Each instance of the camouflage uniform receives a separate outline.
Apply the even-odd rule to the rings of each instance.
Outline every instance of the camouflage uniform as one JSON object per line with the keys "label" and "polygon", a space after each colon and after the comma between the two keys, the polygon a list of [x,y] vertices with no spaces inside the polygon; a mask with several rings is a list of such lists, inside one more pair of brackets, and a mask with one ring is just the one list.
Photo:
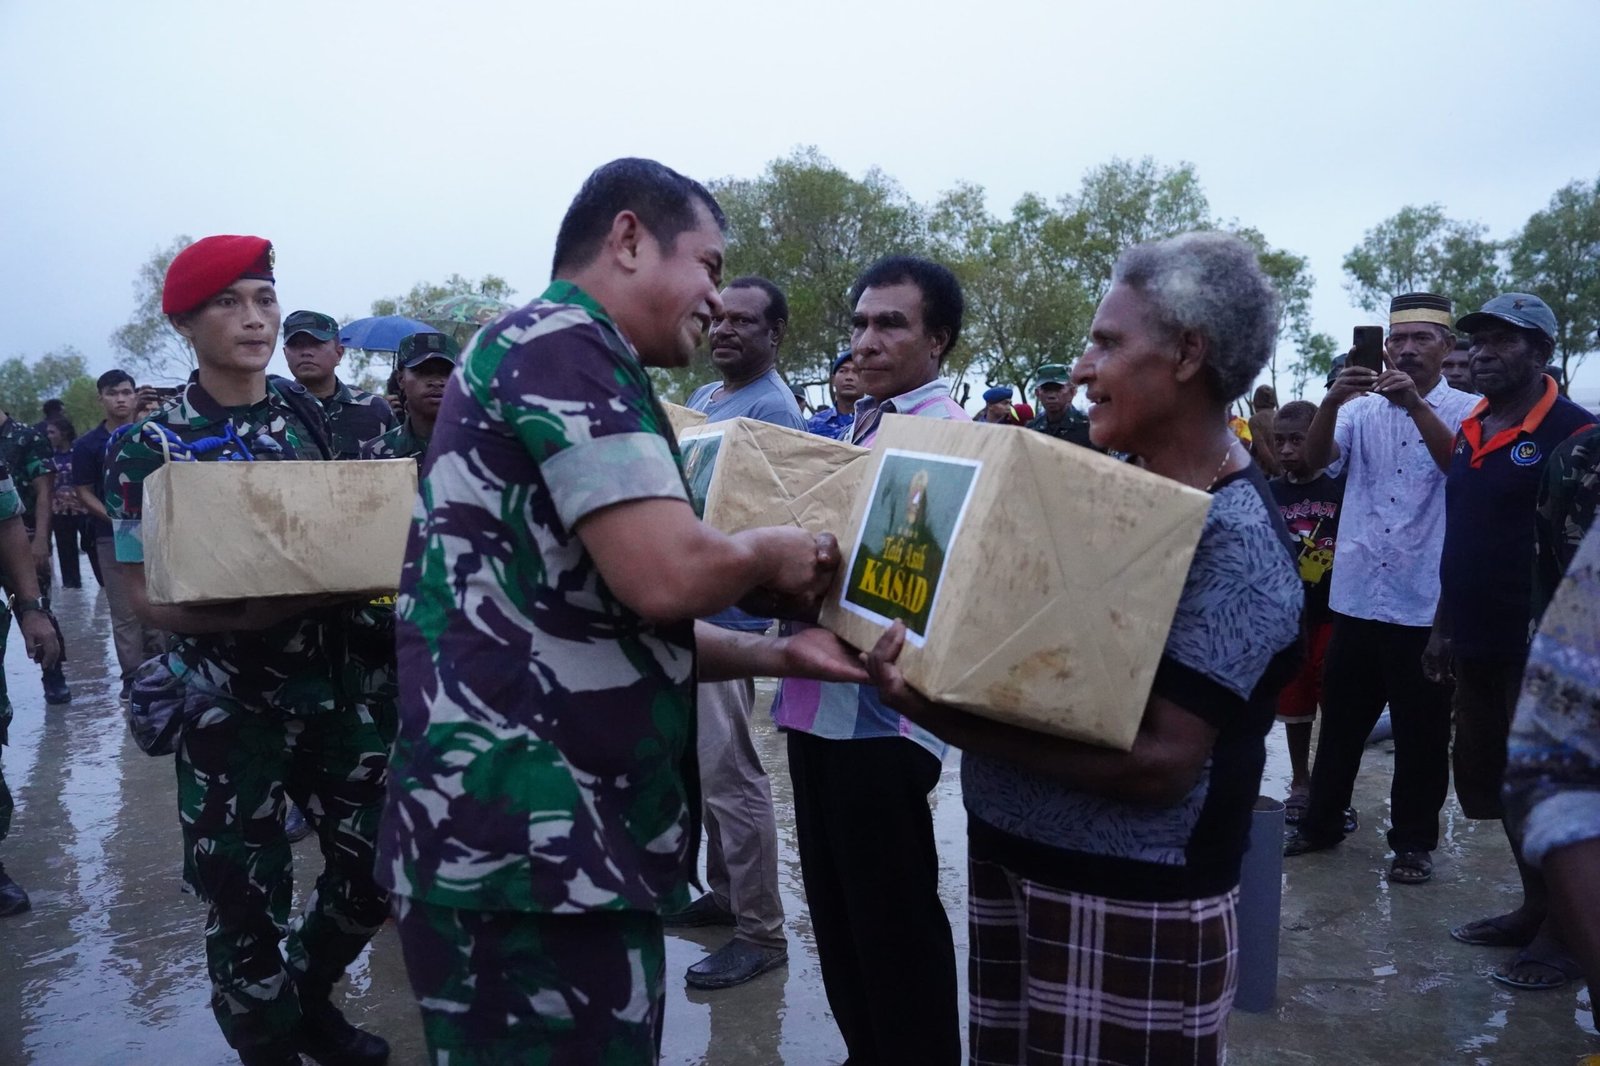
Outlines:
{"label": "camouflage uniform", "polygon": [[[378,879],[402,900],[399,930],[433,1054],[438,1062],[653,1062],[657,1046],[639,1043],[640,1026],[658,1034],[663,994],[659,908],[682,906],[697,833],[693,623],[649,624],[612,596],[572,528],[587,514],[621,501],[688,497],[672,435],[637,355],[598,305],[573,285],[557,281],[539,299],[482,330],[448,385],[424,474],[399,599],[400,724],[378,850]],[[513,957],[535,955],[546,942],[569,946],[532,970],[503,969],[484,947],[511,938]],[[523,1006],[481,1039],[459,1020],[492,1016],[513,999]],[[584,1001],[631,1006],[625,1011],[575,1010]]]}
{"label": "camouflage uniform", "polygon": [[361,459],[390,459],[412,457],[421,465],[430,440],[416,433],[411,419],[407,417],[404,421],[377,437],[366,441],[361,445],[360,454]]}
{"label": "camouflage uniform", "polygon": [[1600,426],[1578,433],[1551,452],[1537,499],[1535,523],[1536,541],[1533,592],[1533,619],[1536,624],[1567,571],[1600,506]]}
{"label": "camouflage uniform", "polygon": [[1060,421],[1054,424],[1050,422],[1047,414],[1042,413],[1026,423],[1026,427],[1081,446],[1094,448],[1089,436],[1090,424],[1086,415],[1069,405],[1063,413]]}
{"label": "camouflage uniform", "polygon": [[334,458],[342,460],[353,460],[361,458],[361,445],[393,428],[397,422],[387,399],[335,379],[336,389],[328,398],[320,400],[333,444]]}
{"label": "camouflage uniform", "polygon": [[[19,517],[23,514],[23,504],[6,463],[0,460],[0,523]],[[3,752],[0,752],[0,842],[4,841],[8,834],[13,812],[13,800],[4,777]],[[0,750],[8,742],[8,732],[13,713],[6,690],[4,670],[0,670]],[[9,619],[7,625],[0,627],[0,662],[3,662],[9,625]]]}
{"label": "camouflage uniform", "polygon": [[[47,439],[35,428],[23,424],[7,413],[7,421],[0,428],[0,463],[14,473],[15,492],[21,501],[21,515],[31,544],[34,537],[37,496],[35,478],[54,473],[53,455]],[[47,566],[38,576],[40,595],[48,609],[53,583],[53,571]],[[65,684],[60,663],[44,672],[47,684],[53,676]],[[0,630],[8,633],[12,623],[12,616],[6,611],[0,619]],[[54,625],[62,650],[62,662],[66,661],[66,646],[58,624]]]}
{"label": "camouflage uniform", "polygon": [[[229,1044],[240,1050],[283,1044],[299,1029],[301,999],[324,998],[385,919],[388,899],[372,878],[372,845],[381,808],[388,739],[380,710],[368,705],[366,694],[393,683],[377,668],[370,676],[351,664],[362,610],[337,606],[301,615],[266,629],[178,638],[168,664],[186,683],[193,718],[180,739],[176,760],[179,811],[185,846],[185,881],[210,907],[205,936],[214,1012]],[[106,497],[119,562],[143,562],[140,526],[142,481],[164,462],[159,436],[163,428],[172,433],[174,453],[189,449],[202,461],[239,459],[246,450],[259,462],[325,457],[328,448],[316,405],[299,385],[270,378],[268,398],[244,410],[223,408],[194,380],[178,402],[138,424],[117,443],[107,468]],[[292,856],[282,827],[287,796],[311,814],[326,862],[301,916],[291,928]],[[287,964],[278,946],[288,931]]]}

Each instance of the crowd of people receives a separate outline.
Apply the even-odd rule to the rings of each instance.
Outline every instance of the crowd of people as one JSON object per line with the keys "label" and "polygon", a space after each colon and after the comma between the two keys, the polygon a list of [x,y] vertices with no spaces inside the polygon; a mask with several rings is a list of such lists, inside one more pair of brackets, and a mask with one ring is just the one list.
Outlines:
{"label": "crowd of people", "polygon": [[[1387,705],[1395,734],[1390,880],[1428,883],[1451,778],[1467,817],[1503,820],[1526,894],[1521,908],[1451,929],[1464,942],[1519,949],[1494,976],[1522,988],[1551,988],[1600,966],[1600,931],[1582,896],[1600,864],[1600,547],[1588,532],[1600,492],[1600,427],[1547,376],[1557,323],[1536,295],[1507,293],[1459,319],[1447,298],[1415,292],[1394,298],[1382,366],[1345,364],[1318,405],[1255,390],[1248,419],[1233,415],[1277,344],[1278,298],[1247,243],[1200,231],[1124,250],[1079,356],[1032,374],[1036,412],[1007,385],[989,388],[979,420],[1101,451],[1212,497],[1133,748],[1126,752],[1045,736],[927,700],[899,672],[903,625],[858,650],[812,624],[841,559],[834,535],[778,526],[725,535],[697,519],[672,431],[645,368],[683,366],[704,346],[717,375],[686,400],[712,422],[744,416],[871,447],[884,414],[967,421],[942,368],[963,327],[963,290],[945,265],[889,249],[854,282],[849,344],[830,364],[828,404],[807,417],[780,369],[790,313],[781,286],[756,275],[722,281],[726,218],[705,187],[651,160],[620,159],[590,174],[561,221],[547,290],[483,328],[463,354],[433,332],[401,341],[387,398],[340,381],[338,322],[319,311],[279,312],[271,243],[256,236],[210,236],[179,253],[164,280],[163,307],[199,365],[177,396],[158,398],[115,369],[97,381],[105,421],[81,436],[48,410],[42,432],[0,419],[0,573],[49,699],[68,699],[48,598],[52,534],[69,584],[84,542],[106,591],[130,716],[173,715],[184,880],[209,907],[204,933],[214,1016],[242,1063],[385,1063],[388,1043],[344,1019],[333,992],[357,954],[392,916],[433,1062],[654,1063],[663,1036],[666,927],[726,926],[730,937],[684,973],[691,988],[726,989],[784,965],[787,951],[771,784],[752,737],[756,676],[781,678],[770,714],[784,734],[805,903],[833,1018],[853,1065],[957,1063],[962,1047],[954,939],[941,901],[929,797],[954,746],[968,818],[968,1043],[973,1064],[1221,1062],[1237,979],[1239,873],[1274,719],[1283,721],[1293,773],[1286,856],[1332,850],[1360,821],[1350,802],[1366,739]],[[289,595],[210,605],[153,604],[146,590],[142,485],[164,462],[415,459],[421,483],[397,601]],[[302,913],[290,918],[293,834],[317,833],[324,863]],[[27,909],[27,893],[0,868],[0,916]],[[292,380],[265,373],[281,334]],[[0,776],[0,840],[11,812]]]}

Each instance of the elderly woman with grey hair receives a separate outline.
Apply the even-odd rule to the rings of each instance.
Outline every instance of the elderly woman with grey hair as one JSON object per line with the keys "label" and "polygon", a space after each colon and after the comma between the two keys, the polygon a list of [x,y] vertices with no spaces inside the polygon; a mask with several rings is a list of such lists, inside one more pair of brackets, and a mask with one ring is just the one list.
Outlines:
{"label": "elderly woman with grey hair", "polygon": [[1224,1056],[1227,1019],[1236,986],[1238,881],[1277,693],[1298,658],[1302,595],[1293,546],[1259,470],[1227,426],[1227,406],[1251,385],[1276,343],[1276,297],[1249,247],[1232,235],[1205,232],[1139,246],[1124,252],[1093,320],[1090,345],[1072,373],[1090,400],[1090,434],[1095,446],[1128,454],[1147,470],[1211,494],[1212,501],[1132,751],[1120,752],[1022,730],[930,702],[907,686],[895,664],[905,631],[897,624],[874,649],[867,664],[886,703],[963,750],[962,783],[969,818],[970,1042],[972,1064],[1218,1062]]}

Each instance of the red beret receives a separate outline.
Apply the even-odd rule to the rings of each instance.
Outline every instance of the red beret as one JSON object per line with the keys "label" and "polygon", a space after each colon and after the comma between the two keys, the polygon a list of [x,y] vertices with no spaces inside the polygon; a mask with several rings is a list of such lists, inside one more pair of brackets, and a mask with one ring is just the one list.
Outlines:
{"label": "red beret", "polygon": [[166,273],[162,297],[162,311],[169,315],[180,314],[194,309],[242,277],[273,281],[273,255],[271,242],[257,236],[219,235],[206,237],[188,246],[174,258]]}

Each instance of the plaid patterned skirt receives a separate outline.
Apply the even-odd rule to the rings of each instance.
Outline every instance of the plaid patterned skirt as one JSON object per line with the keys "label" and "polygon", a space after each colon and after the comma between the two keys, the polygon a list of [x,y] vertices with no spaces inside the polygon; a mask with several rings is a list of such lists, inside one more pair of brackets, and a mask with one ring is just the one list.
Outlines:
{"label": "plaid patterned skirt", "polygon": [[1038,1066],[1062,1063],[1114,1066],[1204,1066],[1225,1060],[1227,1020],[1237,985],[1237,891],[1206,899],[1158,903],[1116,900],[1061,890],[1020,876],[998,864],[969,859],[970,1001],[969,1037],[971,1066]]}

